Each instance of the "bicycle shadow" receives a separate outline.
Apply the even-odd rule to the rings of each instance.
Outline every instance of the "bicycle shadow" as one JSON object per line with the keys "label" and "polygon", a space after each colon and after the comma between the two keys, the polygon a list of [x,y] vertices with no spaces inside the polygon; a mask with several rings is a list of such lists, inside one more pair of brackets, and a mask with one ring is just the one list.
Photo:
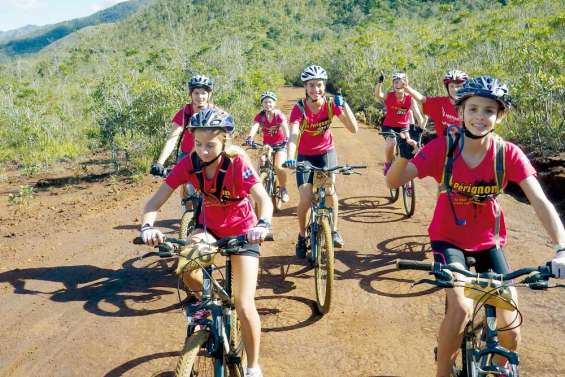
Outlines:
{"label": "bicycle shadow", "polygon": [[256,298],[257,309],[261,317],[262,327],[262,332],[283,332],[306,327],[323,318],[317,311],[315,300],[288,294],[297,288],[295,283],[288,278],[312,279],[313,275],[311,265],[304,259],[299,265],[295,256],[270,256],[261,258],[258,285],[258,290],[270,290],[274,294],[259,294]]}
{"label": "bicycle shadow", "polygon": [[341,271],[336,268],[336,280],[358,279],[360,287],[369,293],[390,297],[415,297],[430,294],[440,289],[436,287],[414,290],[407,285],[412,284],[421,277],[421,273],[412,271],[397,271],[395,263],[397,259],[405,259],[421,261],[428,259],[431,253],[431,248],[427,235],[409,235],[407,236],[395,237],[381,241],[376,246],[377,253],[365,254],[344,250],[335,254],[335,258],[346,266],[346,270]]}
{"label": "bicycle shadow", "polygon": [[[142,316],[165,312],[180,308],[176,293],[177,280],[172,267],[172,262],[168,263],[163,260],[133,258],[123,263],[122,268],[114,270],[90,265],[82,265],[16,269],[0,273],[0,283],[9,283],[13,288],[15,294],[39,295],[48,296],[53,302],[83,302],[83,306],[86,311],[101,316],[123,317]],[[58,284],[62,287],[54,290],[41,289],[35,288],[39,286],[44,287]],[[164,299],[169,295],[171,299]]]}
{"label": "bicycle shadow", "polygon": [[344,198],[339,200],[339,218],[345,221],[357,223],[373,224],[399,222],[407,218],[405,213],[394,206],[394,202],[391,201],[390,197],[365,196]]}
{"label": "bicycle shadow", "polygon": [[[180,224],[180,219],[164,219],[162,220],[157,220],[153,225],[162,229],[169,229],[169,231],[164,233],[171,233],[178,232]],[[139,230],[141,224],[123,224],[125,225],[120,225],[113,228],[113,229],[118,230]]]}
{"label": "bicycle shadow", "polygon": [[[103,377],[119,377],[124,376],[126,372],[130,372],[141,365],[155,360],[166,358],[176,358],[180,356],[180,352],[176,351],[171,351],[167,352],[162,352],[149,355],[142,356],[126,362],[116,367],[110,371],[106,373]],[[174,371],[161,371],[156,374],[152,374],[152,377],[174,377],[175,375]]]}

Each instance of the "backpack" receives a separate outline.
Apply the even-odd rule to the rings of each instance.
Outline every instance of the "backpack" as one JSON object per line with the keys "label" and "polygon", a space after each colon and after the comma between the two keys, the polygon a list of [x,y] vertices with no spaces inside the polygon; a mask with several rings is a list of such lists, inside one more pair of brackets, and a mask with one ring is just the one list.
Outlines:
{"label": "backpack", "polygon": [[242,201],[244,198],[237,196],[229,196],[223,194],[224,188],[224,180],[227,171],[232,162],[231,158],[224,154],[224,157],[222,161],[216,178],[215,187],[215,191],[212,193],[206,193],[204,189],[204,180],[205,168],[208,164],[203,164],[195,151],[190,156],[192,162],[193,168],[190,173],[196,175],[198,181],[200,192],[204,195],[210,196],[215,198],[222,204],[228,201]]}

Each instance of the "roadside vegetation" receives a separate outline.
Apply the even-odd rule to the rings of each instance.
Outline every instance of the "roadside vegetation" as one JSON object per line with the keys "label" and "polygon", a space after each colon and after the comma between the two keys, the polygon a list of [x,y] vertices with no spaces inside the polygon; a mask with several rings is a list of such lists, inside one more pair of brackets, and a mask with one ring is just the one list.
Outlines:
{"label": "roadside vegetation", "polygon": [[507,6],[491,1],[344,0],[320,1],[204,1],[157,0],[155,4],[118,23],[83,29],[31,56],[9,60],[0,67],[0,164],[16,165],[31,173],[47,169],[52,162],[84,155],[101,148],[109,150],[120,167],[132,173],[146,171],[160,149],[168,131],[170,118],[186,101],[186,76],[195,73],[207,74],[217,82],[213,101],[233,113],[241,132],[245,132],[255,111],[260,92],[298,83],[299,72],[306,64],[317,63],[329,70],[331,88],[341,87],[347,100],[357,112],[362,111],[370,123],[377,124],[382,116],[382,108],[372,96],[376,76],[381,69],[390,77],[393,70],[406,70],[413,86],[427,95],[444,94],[441,78],[446,69],[459,67],[472,75],[493,74],[509,84],[517,108],[498,131],[505,137],[521,144],[530,155],[547,156],[563,152],[565,140],[564,108],[565,100],[565,6],[558,0],[511,1]]}

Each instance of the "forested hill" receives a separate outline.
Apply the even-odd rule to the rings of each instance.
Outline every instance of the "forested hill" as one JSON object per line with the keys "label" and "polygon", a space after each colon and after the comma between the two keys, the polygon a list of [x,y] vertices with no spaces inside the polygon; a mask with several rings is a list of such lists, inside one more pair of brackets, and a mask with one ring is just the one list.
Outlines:
{"label": "forested hill", "polygon": [[553,154],[563,149],[565,130],[563,115],[565,91],[564,47],[565,15],[563,2],[559,0],[532,0],[512,1],[507,5],[488,0],[465,1],[365,0],[316,0],[302,1],[280,0],[156,0],[153,4],[121,22],[88,28],[75,33],[73,38],[30,57],[14,59],[0,67],[0,161],[15,161],[33,173],[49,162],[86,153],[93,148],[112,148],[132,172],[145,169],[161,147],[171,116],[186,100],[186,76],[195,73],[211,75],[216,81],[215,102],[234,113],[240,129],[246,128],[259,105],[257,101],[261,92],[285,84],[299,84],[299,73],[306,64],[316,63],[325,67],[330,73],[330,88],[340,86],[354,111],[363,111],[370,122],[377,122],[383,111],[372,95],[376,74],[382,69],[389,77],[393,70],[405,69],[413,86],[428,95],[444,94],[441,79],[446,69],[459,68],[473,75],[492,74],[508,83],[517,108],[499,129],[504,136],[522,144],[530,154]]}
{"label": "forested hill", "polygon": [[[0,45],[0,54],[4,54],[10,56],[33,53],[37,52],[54,42],[66,36],[83,28],[90,26],[119,21],[129,16],[138,10],[142,5],[147,4],[149,0],[131,0],[126,2],[120,3],[86,17],[71,20],[52,25],[48,25],[40,27],[34,26],[27,26],[28,33],[24,27],[22,30],[17,30],[18,34],[11,36],[9,41]],[[4,36],[0,34],[0,41],[8,39],[8,35]]]}

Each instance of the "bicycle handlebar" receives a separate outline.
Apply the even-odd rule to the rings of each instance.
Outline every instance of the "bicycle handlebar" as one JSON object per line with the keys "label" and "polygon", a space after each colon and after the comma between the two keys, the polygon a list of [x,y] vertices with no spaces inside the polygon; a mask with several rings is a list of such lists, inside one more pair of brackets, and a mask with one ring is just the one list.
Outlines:
{"label": "bicycle handlebar", "polygon": [[[325,167],[321,168],[313,165],[308,161],[302,161],[297,163],[296,167],[294,169],[299,172],[320,171],[325,172],[346,173],[344,174],[350,173],[355,169],[364,169],[368,166],[364,164],[354,165],[344,165],[332,167],[331,168]],[[289,166],[283,163],[283,167],[290,168]]]}
{"label": "bicycle handlebar", "polygon": [[[398,259],[396,262],[397,269],[406,269],[427,271],[435,276],[438,281],[425,280],[424,282],[437,285],[442,287],[453,286],[453,278],[451,274],[444,272],[447,270],[452,272],[459,273],[467,277],[479,280],[496,280],[502,282],[509,281],[525,275],[529,275],[521,282],[533,289],[543,289],[548,288],[547,280],[556,276],[552,275],[550,261],[546,265],[535,267],[528,267],[519,269],[506,274],[501,274],[493,272],[475,273],[458,267],[453,265],[447,265],[435,262],[430,263],[426,262]],[[565,285],[554,285],[560,287]]]}

